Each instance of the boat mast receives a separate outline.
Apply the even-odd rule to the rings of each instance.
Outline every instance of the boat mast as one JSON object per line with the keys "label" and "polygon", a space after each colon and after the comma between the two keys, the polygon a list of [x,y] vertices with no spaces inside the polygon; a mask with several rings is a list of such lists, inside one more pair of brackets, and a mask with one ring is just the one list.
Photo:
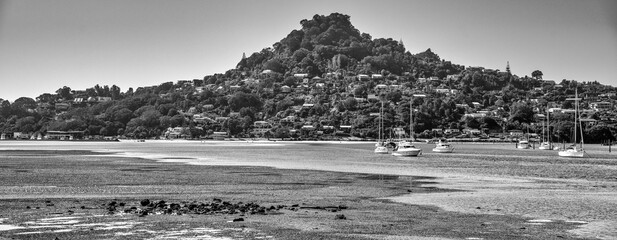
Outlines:
{"label": "boat mast", "polygon": [[550,112],[548,108],[547,109],[547,140],[549,144],[549,148],[552,149],[552,144],[550,132]]}
{"label": "boat mast", "polygon": [[543,120],[542,125],[542,130],[541,141],[545,142],[546,141],[545,128],[545,124]]}
{"label": "boat mast", "polygon": [[575,105],[574,122],[574,144],[578,143],[577,142],[577,136],[576,138],[577,130],[577,123],[578,105],[578,100],[577,89],[575,89]]}
{"label": "boat mast", "polygon": [[383,123],[383,101],[381,101],[380,117],[379,126],[378,140],[381,144],[382,133]]}
{"label": "boat mast", "polygon": [[[582,122],[579,114],[578,119],[579,129],[581,137],[581,139],[580,148],[583,149],[584,142],[583,137],[583,133]],[[577,112],[579,111],[578,96],[577,91],[576,89],[577,102],[576,106],[577,110]],[[576,126],[576,121],[575,124]]]}
{"label": "boat mast", "polygon": [[413,106],[412,108],[413,100],[413,95],[410,102],[410,142],[412,142],[414,141],[413,134]]}

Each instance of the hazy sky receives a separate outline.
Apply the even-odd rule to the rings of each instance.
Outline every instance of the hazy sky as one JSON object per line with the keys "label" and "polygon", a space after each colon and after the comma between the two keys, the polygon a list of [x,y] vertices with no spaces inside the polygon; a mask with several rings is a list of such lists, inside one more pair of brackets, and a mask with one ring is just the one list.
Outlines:
{"label": "hazy sky", "polygon": [[467,66],[480,66],[504,70],[508,60],[513,73],[519,76],[531,75],[532,70],[542,70],[545,79],[591,81],[617,86],[617,0],[351,0],[347,1],[327,0],[295,1],[281,0],[0,0],[0,98],[12,101],[23,96],[34,98],[45,92],[52,93],[65,85],[79,91],[97,85],[118,85],[124,93],[129,87],[151,86],[170,81],[199,78],[234,68],[245,51],[247,55],[273,45],[293,30],[301,28],[299,22],[316,14],[325,15],[336,12],[351,16],[351,22],[361,32],[370,34],[374,38],[391,38],[403,41],[408,51],[417,53],[430,48],[443,59]]}

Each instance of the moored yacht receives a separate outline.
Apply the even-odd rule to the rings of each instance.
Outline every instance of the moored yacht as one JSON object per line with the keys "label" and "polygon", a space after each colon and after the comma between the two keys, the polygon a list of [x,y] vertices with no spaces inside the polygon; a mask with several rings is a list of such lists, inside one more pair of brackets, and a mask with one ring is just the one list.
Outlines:
{"label": "moored yacht", "polygon": [[418,156],[420,155],[422,151],[421,149],[414,146],[412,142],[406,141],[402,141],[397,143],[395,149],[392,153],[393,156],[397,156],[410,157]]}
{"label": "moored yacht", "polygon": [[563,150],[558,152],[559,156],[564,157],[579,158],[583,158],[585,153],[583,149],[576,146],[577,145],[573,145]]}
{"label": "moored yacht", "polygon": [[453,152],[454,148],[454,147],[451,146],[451,144],[445,141],[440,139],[436,144],[435,148],[432,149],[433,152],[444,153],[449,153]]}
{"label": "moored yacht", "polygon": [[520,140],[517,145],[517,148],[520,149],[528,149],[530,148],[530,144],[529,141],[525,140]]}
{"label": "moored yacht", "polygon": [[541,150],[553,150],[553,149],[550,142],[543,141],[545,142],[541,142],[539,147],[537,147]]}

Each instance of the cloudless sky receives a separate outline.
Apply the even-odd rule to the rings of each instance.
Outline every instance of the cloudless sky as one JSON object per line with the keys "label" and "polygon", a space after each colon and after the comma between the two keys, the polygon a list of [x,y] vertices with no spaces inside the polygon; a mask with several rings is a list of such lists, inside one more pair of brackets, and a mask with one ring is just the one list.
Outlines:
{"label": "cloudless sky", "polygon": [[557,80],[596,81],[617,87],[617,0],[316,0],[306,1],[270,0],[0,0],[0,98],[12,101],[22,96],[34,98],[43,93],[53,93],[64,85],[79,91],[97,85],[118,85],[124,93],[129,87],[153,86],[170,81],[200,79],[207,75],[224,72],[235,67],[245,52],[247,56],[279,41],[293,30],[302,28],[299,23],[302,19],[311,19],[315,14],[326,15],[337,12],[351,16],[351,23],[361,32],[370,34],[374,38],[390,38],[403,41],[407,50],[414,54],[430,48],[442,58],[457,64],[504,70],[509,60],[512,73],[522,77],[536,70],[542,70],[545,79]]}

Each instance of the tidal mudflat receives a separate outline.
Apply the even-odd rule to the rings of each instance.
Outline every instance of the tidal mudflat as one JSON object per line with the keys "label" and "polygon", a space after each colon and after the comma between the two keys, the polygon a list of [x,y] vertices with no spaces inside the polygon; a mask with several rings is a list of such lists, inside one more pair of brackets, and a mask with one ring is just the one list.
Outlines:
{"label": "tidal mudflat", "polygon": [[617,173],[614,153],[607,153],[599,146],[590,152],[592,159],[576,160],[553,157],[557,152],[534,150],[520,150],[508,145],[458,145],[455,154],[435,154],[430,152],[431,145],[419,145],[426,151],[422,157],[407,159],[372,154],[371,144],[319,143],[196,142],[108,143],[9,142],[0,144],[0,238],[11,239],[314,239],[534,239],[615,239],[617,186]]}

